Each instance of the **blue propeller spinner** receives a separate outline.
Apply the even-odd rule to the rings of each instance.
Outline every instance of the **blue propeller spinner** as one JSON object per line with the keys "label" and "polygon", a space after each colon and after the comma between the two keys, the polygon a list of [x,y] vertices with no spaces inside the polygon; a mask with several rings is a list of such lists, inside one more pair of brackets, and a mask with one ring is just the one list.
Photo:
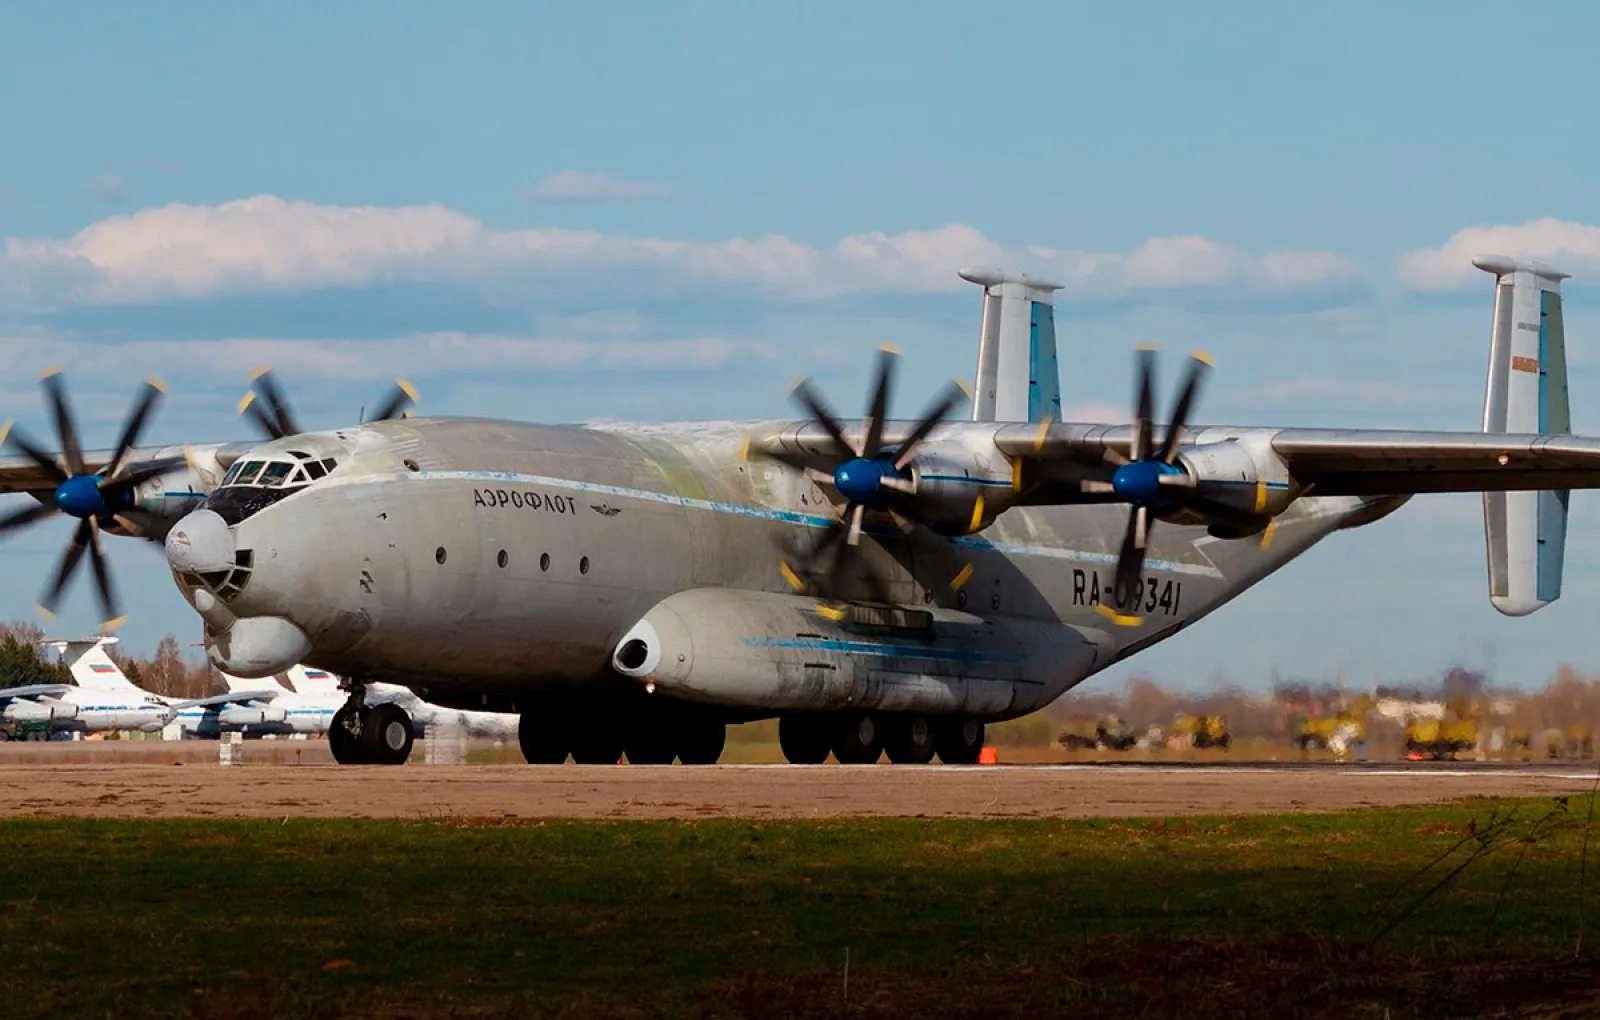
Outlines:
{"label": "blue propeller spinner", "polygon": [[158,379],[147,380],[126,421],[120,439],[104,468],[96,473],[88,470],[59,369],[46,371],[41,382],[54,419],[62,451],[59,458],[50,455],[8,422],[0,426],[0,440],[32,461],[54,488],[32,492],[39,504],[0,518],[0,536],[61,513],[79,520],[78,525],[41,600],[39,609],[52,616],[69,582],[87,551],[103,614],[103,627],[115,627],[122,619],[100,542],[100,530],[112,522],[126,522],[136,528],[153,520],[134,504],[137,487],[184,464],[182,456],[143,462],[131,468],[128,459],[165,388]]}

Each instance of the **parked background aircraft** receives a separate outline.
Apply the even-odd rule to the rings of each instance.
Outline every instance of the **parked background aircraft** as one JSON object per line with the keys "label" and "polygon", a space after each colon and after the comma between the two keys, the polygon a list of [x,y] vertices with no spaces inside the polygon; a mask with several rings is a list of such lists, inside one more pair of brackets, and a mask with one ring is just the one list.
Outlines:
{"label": "parked background aircraft", "polygon": [[[105,646],[116,638],[92,638],[79,640],[47,641],[47,646],[61,653],[75,684],[37,685],[0,690],[0,719],[12,733],[40,730],[53,734],[68,733],[97,733],[121,731],[158,732],[170,722],[175,710],[162,699],[131,684],[105,652]],[[7,739],[8,733],[0,729],[0,739]]]}
{"label": "parked background aircraft", "polygon": [[521,748],[529,762],[717,761],[728,722],[776,716],[788,760],[975,761],[986,723],[1036,711],[1082,680],[1201,619],[1329,535],[1383,518],[1417,492],[1484,491],[1491,599],[1503,613],[1526,614],[1559,597],[1567,489],[1600,487],[1600,440],[1569,436],[1559,273],[1543,265],[1487,256],[1476,263],[1497,278],[1483,433],[1190,426],[1209,359],[1194,357],[1168,415],[1156,415],[1153,352],[1140,351],[1131,426],[1061,423],[1051,284],[985,270],[962,273],[985,290],[972,421],[950,420],[965,394],[951,387],[915,422],[886,422],[896,356],[883,350],[861,425],[847,427],[804,381],[793,392],[807,418],[759,422],[550,426],[496,420],[402,418],[415,393],[402,382],[373,421],[352,428],[304,432],[270,373],[259,373],[243,408],[269,441],[141,450],[136,440],[161,390],[148,383],[113,451],[82,452],[58,373],[43,380],[63,449],[59,460],[13,429],[8,440],[21,455],[0,462],[0,487],[32,493],[40,504],[0,521],[0,532],[63,512],[81,523],[43,597],[48,608],[87,552],[106,617],[120,615],[98,540],[103,531],[162,540],[179,589],[204,621],[210,661],[241,677],[268,677],[302,661],[346,676],[349,695],[329,733],[338,760],[397,763],[410,752],[413,720],[398,703],[365,704],[370,683],[398,683],[438,704],[517,709]]}

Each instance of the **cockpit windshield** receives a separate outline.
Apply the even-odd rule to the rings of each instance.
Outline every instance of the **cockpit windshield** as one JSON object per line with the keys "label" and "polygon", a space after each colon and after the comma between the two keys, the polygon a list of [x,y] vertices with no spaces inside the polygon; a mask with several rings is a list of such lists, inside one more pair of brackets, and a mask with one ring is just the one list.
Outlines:
{"label": "cockpit windshield", "polygon": [[264,458],[239,460],[228,470],[217,489],[208,496],[204,505],[218,513],[233,524],[289,496],[333,472],[337,466],[337,460],[331,457],[316,459],[309,453],[291,450]]}

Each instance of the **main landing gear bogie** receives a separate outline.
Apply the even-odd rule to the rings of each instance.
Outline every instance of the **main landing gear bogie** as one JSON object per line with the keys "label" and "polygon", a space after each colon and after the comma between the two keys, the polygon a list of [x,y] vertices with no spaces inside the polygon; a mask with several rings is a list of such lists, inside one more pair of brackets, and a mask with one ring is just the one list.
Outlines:
{"label": "main landing gear bogie", "polygon": [[401,707],[390,702],[368,707],[363,704],[365,686],[357,686],[348,702],[334,713],[328,732],[330,749],[336,762],[342,765],[402,765],[408,760],[414,745],[414,726],[410,715]]}
{"label": "main landing gear bogie", "polygon": [[726,723],[714,714],[672,704],[652,705],[649,710],[626,713],[591,711],[546,703],[521,712],[519,723],[519,746],[528,764],[562,764],[570,758],[577,764],[617,765],[623,759],[634,765],[710,765],[718,763],[726,745]]}
{"label": "main landing gear bogie", "polygon": [[944,764],[969,765],[978,763],[984,743],[984,722],[971,718],[932,717],[907,713],[881,713],[858,710],[840,713],[793,714],[779,718],[779,743],[786,760],[793,765],[823,764],[831,753],[840,764],[876,764],[885,753],[893,764],[929,764],[937,757]]}

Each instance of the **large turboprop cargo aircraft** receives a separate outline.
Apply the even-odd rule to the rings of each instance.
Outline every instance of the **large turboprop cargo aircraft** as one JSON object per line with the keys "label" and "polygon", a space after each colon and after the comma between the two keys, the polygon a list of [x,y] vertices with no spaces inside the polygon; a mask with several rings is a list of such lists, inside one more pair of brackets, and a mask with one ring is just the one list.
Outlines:
{"label": "large turboprop cargo aircraft", "polygon": [[348,696],[329,733],[341,762],[399,763],[409,752],[412,721],[399,704],[365,705],[369,683],[398,683],[440,705],[517,710],[528,762],[716,762],[728,722],[776,717],[789,761],[977,761],[986,724],[1036,711],[1088,677],[1201,619],[1329,535],[1383,518],[1419,492],[1484,492],[1490,599],[1505,614],[1527,614],[1559,597],[1568,490],[1600,487],[1600,439],[1569,435],[1559,271],[1492,255],[1474,261],[1496,279],[1483,432],[1266,428],[1191,425],[1209,359],[1195,355],[1167,413],[1156,413],[1153,351],[1139,351],[1131,425],[1061,422],[1051,283],[984,270],[961,274],[985,291],[971,420],[954,420],[969,391],[953,385],[916,421],[887,421],[896,357],[882,350],[860,424],[845,423],[805,381],[792,392],[805,417],[761,422],[553,426],[482,418],[409,418],[414,392],[402,382],[373,420],[354,427],[303,431],[270,373],[259,373],[243,407],[266,441],[142,450],[136,440],[161,390],[148,384],[113,451],[82,452],[58,373],[44,378],[62,452],[9,432],[17,456],[0,461],[0,490],[29,493],[37,503],[0,521],[1,531],[60,513],[80,522],[43,602],[50,608],[87,550],[106,617],[120,615],[99,540],[106,533],[160,540],[179,590],[204,621],[210,661],[237,677],[265,678],[302,662],[343,675]]}

